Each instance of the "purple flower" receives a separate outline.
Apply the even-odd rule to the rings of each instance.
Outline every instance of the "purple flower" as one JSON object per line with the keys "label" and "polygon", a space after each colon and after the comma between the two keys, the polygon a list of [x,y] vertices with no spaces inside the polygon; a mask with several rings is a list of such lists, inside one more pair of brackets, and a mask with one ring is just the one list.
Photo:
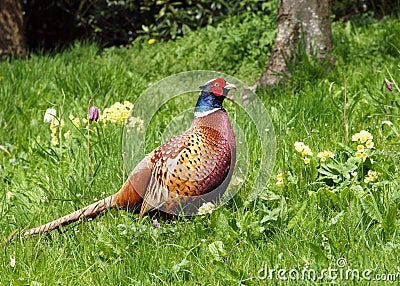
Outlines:
{"label": "purple flower", "polygon": [[88,117],[89,121],[98,121],[100,117],[100,112],[99,108],[95,106],[91,106],[89,109],[88,113]]}
{"label": "purple flower", "polygon": [[387,89],[391,92],[393,90],[392,83],[389,81],[387,80],[385,81]]}
{"label": "purple flower", "polygon": [[161,226],[159,222],[158,222],[156,218],[155,220],[153,220],[152,226],[155,228],[161,228]]}

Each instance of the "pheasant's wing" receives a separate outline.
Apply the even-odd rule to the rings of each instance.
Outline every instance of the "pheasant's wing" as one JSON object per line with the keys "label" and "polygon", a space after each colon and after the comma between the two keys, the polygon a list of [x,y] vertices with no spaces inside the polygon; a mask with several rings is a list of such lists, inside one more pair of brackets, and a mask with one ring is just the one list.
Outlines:
{"label": "pheasant's wing", "polygon": [[192,197],[202,195],[207,193],[219,186],[225,179],[229,171],[231,164],[231,150],[227,138],[222,134],[216,130],[205,126],[200,126],[189,130],[181,135],[175,137],[152,152],[151,161],[152,167],[152,171],[149,183],[144,198],[140,213],[142,215],[154,208],[158,208],[170,198],[176,196]]}

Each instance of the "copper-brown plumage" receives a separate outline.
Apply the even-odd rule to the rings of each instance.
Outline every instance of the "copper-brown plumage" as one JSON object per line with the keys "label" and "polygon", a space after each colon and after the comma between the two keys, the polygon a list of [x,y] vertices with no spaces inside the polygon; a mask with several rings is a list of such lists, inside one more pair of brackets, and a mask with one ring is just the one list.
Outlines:
{"label": "copper-brown plumage", "polygon": [[207,82],[203,87],[195,111],[195,117],[189,130],[173,138],[151,152],[135,167],[122,187],[117,193],[88,206],[47,224],[25,231],[24,236],[35,235],[49,231],[83,218],[91,218],[110,208],[128,208],[142,216],[150,210],[157,209],[163,212],[176,214],[182,211],[186,213],[193,213],[199,205],[205,201],[217,201],[225,190],[231,178],[235,162],[236,145],[233,132],[226,112],[222,106],[223,99],[234,86],[220,78]]}

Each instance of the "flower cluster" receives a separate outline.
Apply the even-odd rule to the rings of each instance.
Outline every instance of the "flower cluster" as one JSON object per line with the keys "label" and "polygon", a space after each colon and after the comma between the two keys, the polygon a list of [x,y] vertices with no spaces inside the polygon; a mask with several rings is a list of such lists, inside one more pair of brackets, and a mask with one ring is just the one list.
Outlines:
{"label": "flower cluster", "polygon": [[215,205],[213,203],[209,202],[205,203],[203,203],[200,207],[198,211],[198,215],[204,215],[208,213],[211,214],[215,208]]}
{"label": "flower cluster", "polygon": [[319,152],[317,155],[318,158],[320,158],[320,161],[323,162],[327,161],[328,158],[334,158],[335,154],[333,152],[329,151],[325,150],[327,151]]}
{"label": "flower cluster", "polygon": [[50,108],[46,110],[43,121],[44,120],[45,123],[50,123],[51,137],[51,141],[52,145],[58,145],[59,143],[59,132],[64,126],[64,120],[60,120],[57,116],[57,111],[54,109]]}
{"label": "flower cluster", "polygon": [[369,170],[366,177],[365,176],[364,182],[367,183],[373,182],[376,181],[376,180],[380,174],[378,172],[371,170]]}
{"label": "flower cluster", "polygon": [[108,122],[119,124],[124,124],[128,118],[131,110],[133,108],[133,104],[132,103],[128,101],[124,101],[124,103],[117,102],[108,108],[106,108],[101,116],[101,121],[105,123]]}
{"label": "flower cluster", "polygon": [[64,120],[56,118],[57,119],[53,120],[50,124],[51,136],[51,141],[52,145],[58,145],[59,143],[59,132],[64,126],[65,125]]}
{"label": "flower cluster", "polygon": [[302,160],[303,160],[305,164],[309,164],[310,163],[310,159],[309,157],[313,155],[313,154],[309,146],[304,144],[303,142],[295,142],[294,145],[296,151],[302,156],[303,156]]}
{"label": "flower cluster", "polygon": [[[69,115],[69,118],[73,125],[78,128],[81,126],[81,122],[79,118],[74,116],[75,115],[70,114],[72,115]],[[87,121],[85,118],[82,120],[85,125],[87,123]]]}
{"label": "flower cluster", "polygon": [[[82,118],[76,117],[70,113],[69,118],[70,122],[77,128],[84,127],[89,128],[89,121],[95,122],[100,119],[103,124],[109,122],[117,124],[121,124],[125,123],[128,118],[130,118],[129,123],[128,121],[129,126],[135,126],[139,129],[143,124],[143,120],[137,117],[129,117],[130,112],[133,107],[132,103],[128,101],[124,101],[123,104],[117,102],[110,107],[105,109],[102,115],[100,117],[100,110],[95,106],[91,106],[88,111],[88,115]],[[65,125],[64,120],[57,117],[57,112],[54,108],[50,108],[46,110],[43,121],[46,123],[50,123],[51,137],[51,141],[52,145],[59,145],[60,135]],[[73,133],[71,130],[67,130],[63,135],[65,139],[69,139]]]}
{"label": "flower cluster", "polygon": [[372,134],[365,130],[361,130],[360,132],[353,135],[352,136],[352,141],[358,143],[357,147],[356,156],[356,157],[360,159],[364,162],[368,156],[368,153],[367,153],[365,148],[370,149],[374,148],[374,142],[372,141],[373,137]]}
{"label": "flower cluster", "polygon": [[[358,177],[362,180],[359,174],[364,174],[365,167],[368,171],[363,181],[366,184],[377,182],[380,175],[377,171],[372,170],[368,168],[369,164],[363,164],[366,160],[366,158],[369,158],[371,164],[374,164],[373,157],[380,153],[373,152],[374,146],[373,135],[365,130],[361,130],[361,131],[352,135],[352,148],[344,148],[342,152],[346,153],[344,157],[340,152],[338,155],[338,159],[335,158],[335,154],[331,151],[327,150],[317,153],[316,157],[320,159],[320,164],[311,166],[310,168],[317,167],[318,176],[318,180],[322,181],[326,180],[337,185],[337,189],[352,184],[359,184]],[[307,160],[313,156],[310,148],[302,142],[295,142],[294,145],[296,152],[300,154],[305,164],[309,164]],[[285,185],[283,173],[279,173],[276,178],[276,186],[283,186]],[[327,160],[331,160],[328,164],[324,164]],[[390,125],[391,121],[384,124]],[[312,176],[315,173],[309,172]],[[353,160],[357,158],[360,160]]]}
{"label": "flower cluster", "polygon": [[360,132],[353,135],[352,136],[352,141],[357,142],[364,143],[370,141],[372,141],[373,137],[372,134],[365,130],[361,130]]}
{"label": "flower cluster", "polygon": [[277,180],[275,184],[278,186],[284,186],[284,182],[283,173],[279,173],[276,178]]}

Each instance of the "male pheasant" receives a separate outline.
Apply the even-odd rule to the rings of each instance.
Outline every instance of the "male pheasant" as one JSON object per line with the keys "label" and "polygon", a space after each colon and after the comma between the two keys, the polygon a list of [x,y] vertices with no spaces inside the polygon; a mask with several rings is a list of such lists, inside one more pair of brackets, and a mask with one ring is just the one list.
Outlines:
{"label": "male pheasant", "polygon": [[226,112],[222,105],[224,99],[235,86],[227,82],[222,78],[218,78],[209,81],[200,87],[201,91],[195,108],[194,119],[189,129],[184,133],[173,138],[148,154],[134,169],[122,187],[117,193],[81,209],[47,224],[24,231],[23,236],[37,235],[60,227],[83,218],[93,218],[103,211],[112,208],[128,208],[139,213],[140,217],[152,210],[159,210],[164,213],[175,214],[182,212],[186,214],[193,214],[203,202],[216,202],[222,196],[229,183],[234,169],[236,154],[236,145],[234,135]]}

